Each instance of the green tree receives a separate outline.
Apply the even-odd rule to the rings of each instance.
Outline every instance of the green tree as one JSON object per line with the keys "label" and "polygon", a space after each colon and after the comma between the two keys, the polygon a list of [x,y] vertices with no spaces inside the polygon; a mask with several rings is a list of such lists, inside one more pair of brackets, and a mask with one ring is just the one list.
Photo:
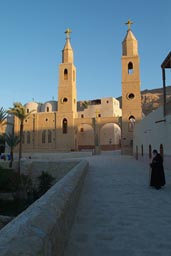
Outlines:
{"label": "green tree", "polygon": [[[5,125],[6,125],[7,121],[6,122],[7,118],[7,111],[3,109],[5,108],[1,107],[0,110],[0,128]],[[0,153],[3,152],[4,152],[5,148],[5,141],[4,134],[0,134]]]}
{"label": "green tree", "polygon": [[19,148],[19,156],[18,171],[19,177],[20,175],[20,161],[22,157],[22,142],[24,126],[24,120],[28,118],[34,110],[33,110],[28,113],[27,112],[25,106],[23,105],[19,102],[15,102],[14,104],[13,102],[13,107],[8,110],[8,113],[11,114],[12,114],[18,118],[20,122],[20,132],[19,139],[20,137]]}
{"label": "green tree", "polygon": [[13,133],[9,133],[5,135],[5,140],[8,145],[10,148],[10,157],[11,155],[9,166],[11,169],[13,162],[13,154],[14,148],[20,143],[20,139],[17,135],[16,137]]}
{"label": "green tree", "polygon": [[0,110],[0,127],[6,124],[7,113],[6,109],[5,111],[3,107],[1,107]]}

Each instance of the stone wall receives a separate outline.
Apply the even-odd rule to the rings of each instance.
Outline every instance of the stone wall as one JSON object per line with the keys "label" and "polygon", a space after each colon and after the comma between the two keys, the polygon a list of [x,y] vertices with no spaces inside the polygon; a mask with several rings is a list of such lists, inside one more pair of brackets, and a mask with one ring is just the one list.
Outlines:
{"label": "stone wall", "polygon": [[34,203],[25,211],[4,227],[0,232],[0,256],[17,256],[24,256],[58,256],[63,254],[64,248],[67,241],[68,237],[75,213],[76,207],[84,180],[88,167],[88,163],[86,160],[82,160],[66,175],[50,189],[49,189],[47,193]]}

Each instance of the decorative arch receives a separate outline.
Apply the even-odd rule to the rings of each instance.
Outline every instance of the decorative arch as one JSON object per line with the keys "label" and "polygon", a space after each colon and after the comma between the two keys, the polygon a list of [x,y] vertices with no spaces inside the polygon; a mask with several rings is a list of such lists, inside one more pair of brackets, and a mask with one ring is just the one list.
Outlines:
{"label": "decorative arch", "polygon": [[128,130],[129,132],[133,132],[136,120],[134,116],[132,114],[129,118],[128,126]]}
{"label": "decorative arch", "polygon": [[121,135],[121,130],[118,124],[114,123],[108,123],[103,125],[100,131],[100,144],[102,149],[104,150],[108,150],[118,148],[120,147]]}

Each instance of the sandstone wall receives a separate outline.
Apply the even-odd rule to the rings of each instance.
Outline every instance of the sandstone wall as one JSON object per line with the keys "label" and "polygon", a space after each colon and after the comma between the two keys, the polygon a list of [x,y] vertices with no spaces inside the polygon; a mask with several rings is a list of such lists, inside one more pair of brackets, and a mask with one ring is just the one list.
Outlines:
{"label": "sandstone wall", "polygon": [[17,217],[3,228],[0,232],[0,255],[3,256],[23,256],[55,256],[62,255],[68,237],[75,213],[77,204],[83,183],[88,167],[88,161],[82,160],[65,176],[57,183],[43,196]]}

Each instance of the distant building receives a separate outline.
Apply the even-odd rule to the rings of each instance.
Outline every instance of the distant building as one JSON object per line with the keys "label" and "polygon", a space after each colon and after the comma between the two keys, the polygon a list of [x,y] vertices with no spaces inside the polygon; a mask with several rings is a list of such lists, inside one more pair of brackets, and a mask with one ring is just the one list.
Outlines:
{"label": "distant building", "polygon": [[163,87],[163,106],[154,111],[144,118],[140,123],[136,125],[134,133],[134,154],[138,157],[146,160],[151,159],[152,155],[152,149],[156,149],[163,155],[164,159],[164,163],[165,167],[170,169],[171,153],[171,148],[170,144],[171,138],[171,102],[166,102],[166,89],[167,91],[166,82],[165,69],[171,69],[171,51],[161,65],[162,69]]}

